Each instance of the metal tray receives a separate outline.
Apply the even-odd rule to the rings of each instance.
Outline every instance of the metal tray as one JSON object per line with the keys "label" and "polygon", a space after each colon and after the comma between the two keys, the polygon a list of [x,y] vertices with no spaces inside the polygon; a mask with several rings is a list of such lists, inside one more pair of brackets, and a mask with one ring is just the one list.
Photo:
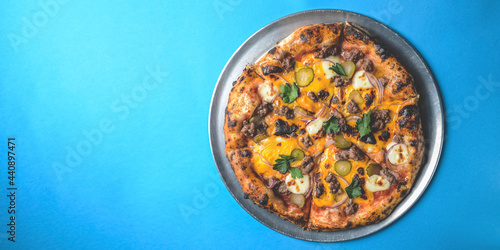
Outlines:
{"label": "metal tray", "polygon": [[[419,199],[431,181],[439,162],[444,140],[444,109],[437,83],[427,64],[421,56],[412,45],[397,33],[378,21],[356,13],[340,10],[326,10],[314,10],[301,12],[284,17],[269,24],[255,33],[241,45],[229,60],[221,73],[213,93],[209,117],[209,136],[213,156],[220,175],[228,190],[241,207],[257,220],[266,226],[282,234],[302,240],[321,242],[337,242],[360,238],[374,233],[381,230],[394,222],[410,209]],[[223,131],[224,113],[232,83],[238,78],[246,65],[254,63],[258,58],[299,27],[310,24],[341,22],[347,21],[359,25],[368,31],[388,48],[413,76],[415,81],[417,90],[420,95],[420,101],[419,106],[421,110],[426,150],[422,167],[411,191],[385,220],[372,225],[341,231],[329,232],[305,231],[258,206],[248,199],[244,199],[242,190],[224,153],[224,135]]]}

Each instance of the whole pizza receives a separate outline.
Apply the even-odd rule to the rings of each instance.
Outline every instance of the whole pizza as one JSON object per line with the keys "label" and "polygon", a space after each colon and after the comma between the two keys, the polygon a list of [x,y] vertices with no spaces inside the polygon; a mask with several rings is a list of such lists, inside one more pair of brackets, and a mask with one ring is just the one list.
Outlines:
{"label": "whole pizza", "polygon": [[231,89],[226,110],[224,130],[226,155],[242,188],[245,197],[271,212],[305,229],[326,231],[341,230],[374,223],[386,218],[410,190],[421,165],[424,149],[423,135],[418,104],[419,96],[416,92],[412,77],[390,52],[362,28],[346,22],[342,23],[315,24],[301,27],[281,41],[253,64],[246,67]]}

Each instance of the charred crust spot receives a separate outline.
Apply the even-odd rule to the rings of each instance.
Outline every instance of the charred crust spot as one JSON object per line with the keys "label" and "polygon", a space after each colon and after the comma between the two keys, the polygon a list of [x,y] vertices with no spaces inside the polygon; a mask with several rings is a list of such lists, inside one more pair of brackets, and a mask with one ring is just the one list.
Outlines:
{"label": "charred crust spot", "polygon": [[377,42],[375,45],[375,49],[376,49],[375,51],[378,56],[379,54],[379,57],[383,60],[387,59],[390,55],[389,51],[388,51],[379,44]]}
{"label": "charred crust spot", "polygon": [[237,82],[238,81],[233,81],[232,85],[234,86]]}
{"label": "charred crust spot", "polygon": [[364,169],[361,167],[360,166],[357,170],[357,171],[359,174],[360,175],[364,175]]}
{"label": "charred crust spot", "polygon": [[403,197],[407,194],[408,190],[409,189],[405,189],[400,192],[400,196]]}
{"label": "charred crust spot", "polygon": [[231,128],[232,127],[236,126],[237,122],[234,120],[230,120],[228,124]]}
{"label": "charred crust spot", "polygon": [[246,166],[242,165],[241,164],[240,168],[242,171],[246,170]]}
{"label": "charred crust spot", "polygon": [[414,130],[418,125],[420,122],[420,115],[418,107],[415,105],[408,105],[410,106],[406,106],[400,110],[398,114],[400,117],[398,124],[401,128],[406,128],[410,130]]}
{"label": "charred crust spot", "polygon": [[244,193],[243,196],[244,199],[248,199],[249,198],[249,194],[248,193]]}
{"label": "charred crust spot", "polygon": [[308,37],[307,39],[306,35],[302,34],[300,36],[300,41],[301,39],[302,43],[306,43],[308,41]]}
{"label": "charred crust spot", "polygon": [[324,188],[323,184],[320,183],[316,188],[316,198],[322,197],[321,196],[324,192]]}
{"label": "charred crust spot", "polygon": [[281,67],[270,65],[266,66],[264,66],[261,68],[264,75],[268,75],[274,73],[282,73],[283,71],[283,69]]}
{"label": "charred crust spot", "polygon": [[265,195],[263,196],[262,197],[259,201],[260,204],[263,205],[267,205],[269,198],[267,194],[263,194]]}
{"label": "charred crust spot", "polygon": [[418,141],[416,140],[411,140],[410,143],[410,145],[414,147],[418,145]]}
{"label": "charred crust spot", "polygon": [[230,155],[230,160],[233,161],[233,157],[235,153],[233,151]]}
{"label": "charred crust spot", "polygon": [[306,130],[305,129],[301,129],[298,134],[301,135],[305,134],[306,132]]}
{"label": "charred crust spot", "polygon": [[393,197],[391,197],[389,201],[390,202],[392,202],[393,201]]}
{"label": "charred crust spot", "polygon": [[390,135],[390,133],[388,131],[384,130],[383,132],[382,130],[381,138],[382,136],[382,141],[387,141],[389,139]]}
{"label": "charred crust spot", "polygon": [[347,221],[346,227],[351,227],[353,224],[351,221]]}
{"label": "charred crust spot", "polygon": [[399,191],[402,186],[406,186],[406,183],[408,182],[404,181],[400,183],[399,182],[398,189],[397,187],[398,191]]}
{"label": "charred crust spot", "polygon": [[249,150],[243,150],[242,152],[242,156],[245,157],[250,158],[251,156],[251,151]]}
{"label": "charred crust spot", "polygon": [[276,50],[276,47],[271,48],[268,52],[268,54],[275,54]]}

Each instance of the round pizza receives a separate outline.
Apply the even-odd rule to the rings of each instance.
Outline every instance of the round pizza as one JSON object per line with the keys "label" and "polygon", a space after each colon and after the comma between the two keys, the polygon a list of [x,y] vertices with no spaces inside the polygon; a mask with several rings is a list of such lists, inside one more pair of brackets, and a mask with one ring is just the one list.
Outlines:
{"label": "round pizza", "polygon": [[315,24],[301,27],[285,38],[253,64],[246,67],[231,89],[225,115],[224,131],[225,135],[225,152],[243,191],[245,197],[267,210],[305,229],[326,231],[341,230],[375,223],[387,217],[410,190],[421,165],[424,151],[423,135],[418,104],[419,96],[416,92],[412,77],[390,52],[362,28],[347,22],[341,23]]}

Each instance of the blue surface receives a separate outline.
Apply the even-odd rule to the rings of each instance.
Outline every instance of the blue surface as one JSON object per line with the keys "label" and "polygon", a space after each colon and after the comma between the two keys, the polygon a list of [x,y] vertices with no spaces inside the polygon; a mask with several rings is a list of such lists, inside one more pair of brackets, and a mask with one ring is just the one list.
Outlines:
{"label": "blue surface", "polygon": [[[500,102],[499,1],[411,1],[295,1],[285,4],[273,1],[257,4],[252,1],[220,0],[193,3],[186,1],[110,1],[102,2],[40,0],[49,4],[45,8],[36,1],[9,1],[0,2],[0,115],[0,163],[0,249],[123,248],[261,248],[266,247],[294,249],[311,248],[500,248],[500,213],[498,209],[500,192],[499,113]],[[257,222],[240,207],[222,184],[211,155],[207,129],[209,105],[216,81],[227,60],[248,37],[265,25],[281,17],[300,11],[319,8],[345,9],[367,15],[381,21],[398,32],[419,50],[434,72],[442,92],[447,114],[447,134],[441,162],[432,183],[419,202],[401,219],[381,232],[361,239],[341,243],[321,244],[293,239],[275,232]],[[7,137],[16,137],[16,243],[8,241],[7,151]]]}

